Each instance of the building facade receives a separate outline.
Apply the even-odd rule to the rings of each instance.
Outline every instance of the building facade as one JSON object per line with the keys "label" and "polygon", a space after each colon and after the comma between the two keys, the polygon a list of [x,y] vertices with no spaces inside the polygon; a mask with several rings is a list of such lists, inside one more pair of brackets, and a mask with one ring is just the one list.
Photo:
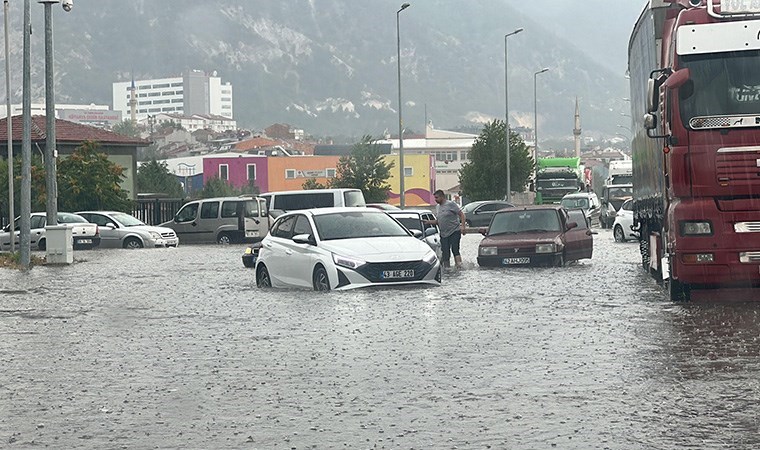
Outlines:
{"label": "building facade", "polygon": [[132,118],[133,108],[136,121],[142,121],[155,114],[166,113],[190,116],[197,115],[221,116],[233,120],[233,86],[228,82],[224,84],[215,72],[210,75],[198,70],[188,70],[180,77],[176,77],[129,81],[113,83],[113,109],[122,112],[124,118]]}

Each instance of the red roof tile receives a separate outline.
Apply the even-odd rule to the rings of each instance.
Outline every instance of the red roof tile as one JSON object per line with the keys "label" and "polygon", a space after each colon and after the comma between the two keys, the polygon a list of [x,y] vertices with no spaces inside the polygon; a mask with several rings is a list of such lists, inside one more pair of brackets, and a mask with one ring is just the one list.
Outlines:
{"label": "red roof tile", "polygon": [[257,149],[265,149],[280,145],[279,142],[261,137],[255,138],[237,143],[234,147],[234,151],[242,152]]}
{"label": "red roof tile", "polygon": [[[60,119],[56,119],[56,142],[80,143],[86,141],[95,141],[103,144],[120,145],[127,145],[141,147],[150,145],[150,141],[134,138],[103,129]],[[32,142],[46,141],[46,116],[32,116],[31,138]],[[12,133],[14,142],[21,142],[23,134],[23,123],[22,116],[12,116]],[[7,119],[3,118],[0,122],[0,142],[7,142]]]}

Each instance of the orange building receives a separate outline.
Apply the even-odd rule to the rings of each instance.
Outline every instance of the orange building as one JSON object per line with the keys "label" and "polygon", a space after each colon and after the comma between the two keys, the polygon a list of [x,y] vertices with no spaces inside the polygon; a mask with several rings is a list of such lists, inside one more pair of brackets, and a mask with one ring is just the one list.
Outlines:
{"label": "orange building", "polygon": [[336,156],[295,156],[291,157],[268,157],[268,191],[271,192],[302,189],[303,184],[309,179],[313,179],[322,184],[326,184],[329,180],[335,176],[336,170],[340,157]]}

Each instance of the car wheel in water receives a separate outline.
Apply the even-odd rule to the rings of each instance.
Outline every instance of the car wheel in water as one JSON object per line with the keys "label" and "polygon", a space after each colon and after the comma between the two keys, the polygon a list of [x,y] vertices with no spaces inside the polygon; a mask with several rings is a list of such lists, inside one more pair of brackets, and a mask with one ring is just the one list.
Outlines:
{"label": "car wheel in water", "polygon": [[263,264],[258,267],[256,274],[256,279],[257,287],[262,288],[268,288],[272,287],[270,276],[267,268]]}
{"label": "car wheel in water", "polygon": [[232,240],[229,234],[225,233],[220,233],[217,238],[217,243],[219,244],[226,245],[231,244]]}
{"label": "car wheel in water", "polygon": [[614,227],[614,229],[613,233],[615,241],[618,242],[626,242],[626,239],[625,234],[622,228],[622,226],[618,225]]}
{"label": "car wheel in water", "polygon": [[143,244],[142,243],[139,239],[132,237],[130,237],[125,240],[123,244],[123,248],[128,249],[138,249],[143,248]]}
{"label": "car wheel in water", "polygon": [[314,271],[313,276],[313,287],[315,291],[330,291],[330,284],[328,275],[324,267],[320,266],[317,266]]}

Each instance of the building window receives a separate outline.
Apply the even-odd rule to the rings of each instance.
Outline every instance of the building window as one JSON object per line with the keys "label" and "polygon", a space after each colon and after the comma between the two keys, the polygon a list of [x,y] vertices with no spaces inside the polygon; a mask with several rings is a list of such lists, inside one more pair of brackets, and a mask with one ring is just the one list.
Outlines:
{"label": "building window", "polygon": [[171,99],[172,103],[183,103],[183,99],[179,98],[181,99]]}
{"label": "building window", "polygon": [[229,97],[224,97],[220,99],[222,100],[220,101],[226,102],[230,102],[233,100]]}
{"label": "building window", "polygon": [[221,109],[222,108],[223,109],[227,109],[227,110],[231,109],[231,106],[229,105],[222,105]]}
{"label": "building window", "polygon": [[147,109],[141,109],[137,112],[142,113],[146,113],[148,112]]}
{"label": "building window", "polygon": [[178,95],[183,95],[183,91],[181,90],[179,91],[175,91],[175,94]]}
{"label": "building window", "polygon": [[147,93],[142,93],[138,95],[138,97],[143,98],[147,97]]}
{"label": "building window", "polygon": [[166,91],[162,93],[162,96],[170,96],[175,94],[171,91]]}
{"label": "building window", "polygon": [[226,181],[229,179],[229,169],[228,164],[220,164],[219,169],[219,178]]}
{"label": "building window", "polygon": [[152,101],[143,101],[139,102],[140,107],[141,106],[150,105],[152,104]]}
{"label": "building window", "polygon": [[461,154],[461,160],[465,161],[469,160],[469,152],[467,151],[462,151]]}
{"label": "building window", "polygon": [[285,174],[285,178],[288,179],[295,179],[297,174],[295,169],[286,169]]}
{"label": "building window", "polygon": [[404,176],[407,177],[412,177],[413,175],[413,168],[411,167],[404,167]]}
{"label": "building window", "polygon": [[247,164],[247,179],[250,181],[256,180],[256,165],[254,164]]}
{"label": "building window", "polygon": [[153,85],[152,88],[155,89],[160,89],[169,88],[170,86],[170,84],[166,83],[168,84],[161,84]]}
{"label": "building window", "polygon": [[159,112],[161,111],[160,108],[152,108],[147,111],[149,112]]}
{"label": "building window", "polygon": [[175,108],[171,107],[165,107],[167,108],[162,108],[162,111],[165,112],[171,112],[175,111]]}
{"label": "building window", "polygon": [[182,82],[178,82],[176,83],[171,83],[171,87],[182,87],[183,85],[183,83]]}
{"label": "building window", "polygon": [[336,175],[336,169],[334,168],[329,168],[325,169],[326,178],[334,178]]}
{"label": "building window", "polygon": [[161,96],[161,93],[159,92],[150,92],[152,93],[148,93],[148,97],[156,97]]}

